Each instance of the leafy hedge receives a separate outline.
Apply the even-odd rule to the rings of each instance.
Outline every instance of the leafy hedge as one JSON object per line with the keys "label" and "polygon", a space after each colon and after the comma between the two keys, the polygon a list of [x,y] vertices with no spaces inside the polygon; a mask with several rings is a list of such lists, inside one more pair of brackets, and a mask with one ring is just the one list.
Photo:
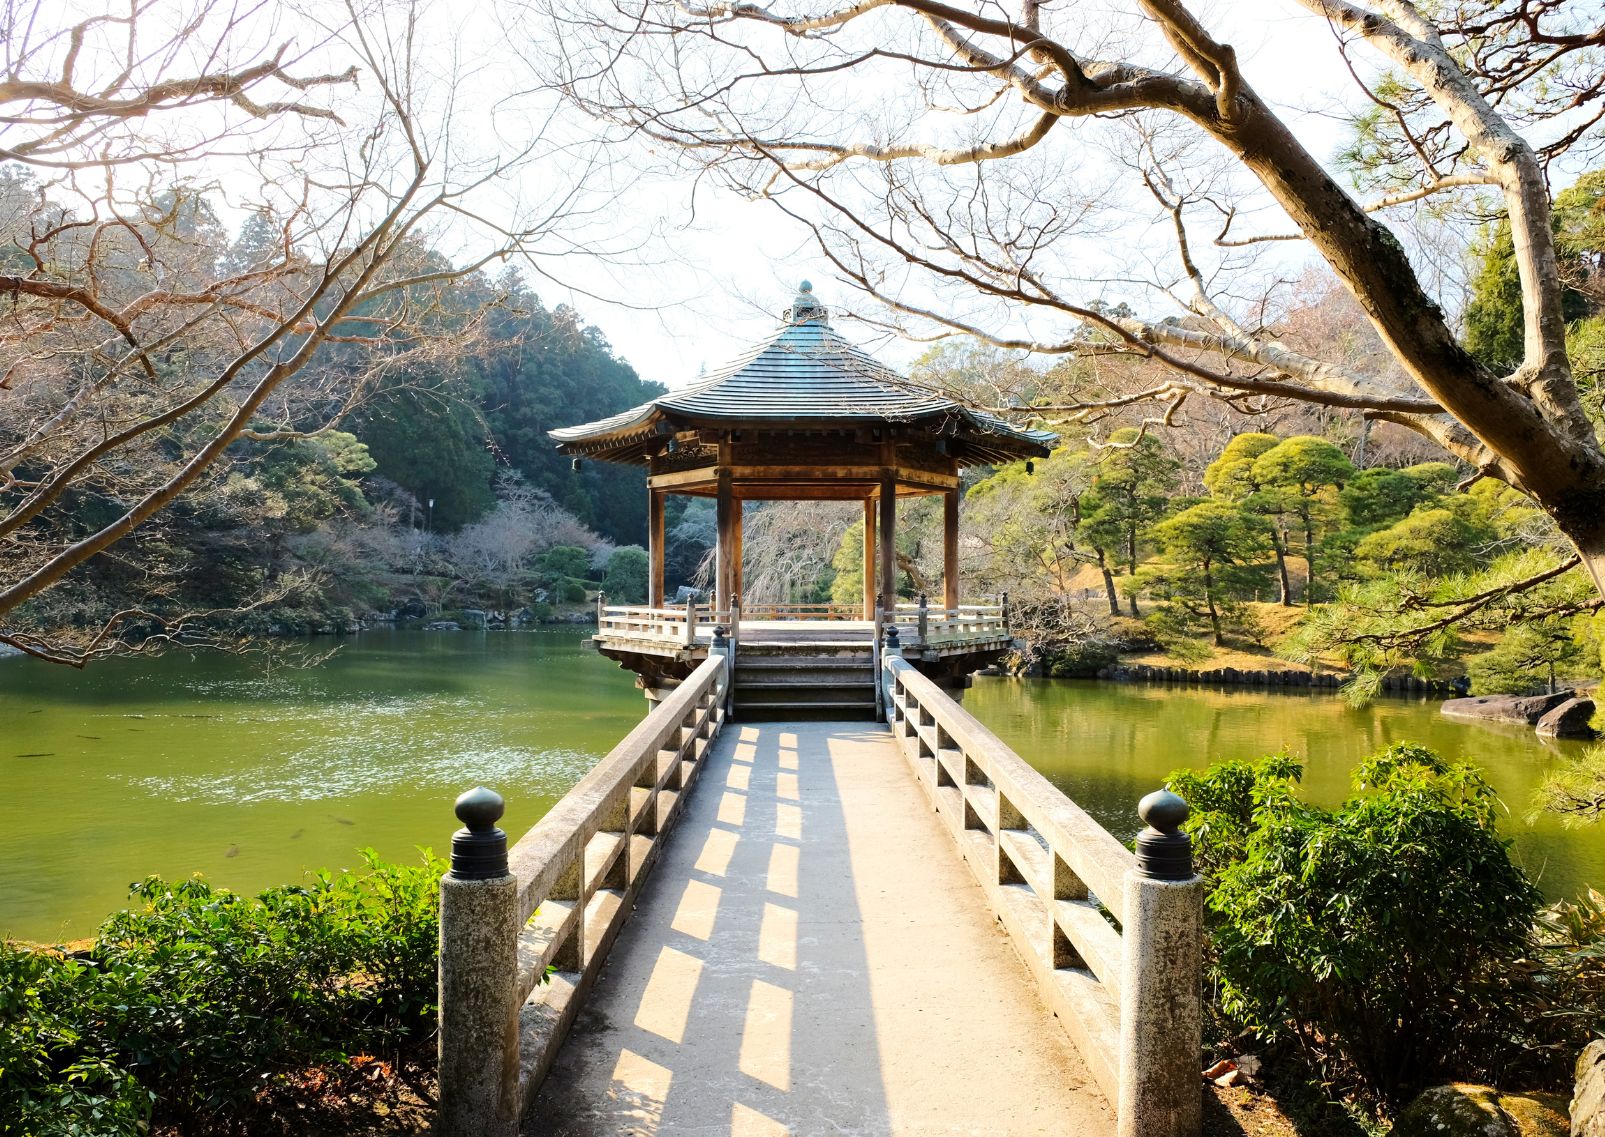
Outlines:
{"label": "leafy hedge", "polygon": [[1167,783],[1194,807],[1189,823],[1209,889],[1206,903],[1213,985],[1225,1015],[1270,1041],[1290,1044],[1322,1084],[1343,1086],[1387,1112],[1434,1082],[1475,1079],[1521,1089],[1563,1078],[1570,1062],[1602,1020],[1605,915],[1592,900],[1540,910],[1540,897],[1497,834],[1494,792],[1473,766],[1448,762],[1419,745],[1399,744],[1372,755],[1353,772],[1354,795],[1333,810],[1300,801],[1295,792],[1303,767],[1286,755],[1174,773]]}
{"label": "leafy hedge", "polygon": [[143,905],[109,917],[89,951],[73,955],[0,944],[0,1133],[30,1137],[106,1137],[139,1134],[153,1117],[198,1123],[240,1116],[279,1072],[360,1054],[394,1055],[405,1042],[434,1029],[439,880],[445,864],[427,853],[419,866],[388,865],[364,849],[368,872],[317,873],[304,885],[272,888],[251,899],[212,886],[199,877],[173,884],[153,877],[131,887],[131,896]]}

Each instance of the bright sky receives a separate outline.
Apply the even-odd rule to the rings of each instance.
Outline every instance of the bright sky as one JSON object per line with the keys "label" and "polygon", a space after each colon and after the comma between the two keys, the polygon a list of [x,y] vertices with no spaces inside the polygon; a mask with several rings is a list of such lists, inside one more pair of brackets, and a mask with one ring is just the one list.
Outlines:
{"label": "bright sky", "polygon": [[[659,252],[671,258],[659,267],[622,273],[605,265],[568,265],[565,270],[587,291],[601,297],[658,298],[669,305],[656,311],[637,311],[575,293],[563,297],[550,283],[540,287],[546,301],[568,300],[605,333],[617,351],[645,377],[676,386],[692,381],[703,367],[713,368],[771,330],[801,279],[810,279],[823,302],[836,306],[859,302],[851,287],[833,279],[833,270],[813,245],[811,237],[770,204],[750,201],[704,186],[694,222],[681,202],[653,201],[671,239]],[[1247,0],[1200,8],[1216,33],[1235,45],[1249,81],[1278,108],[1313,152],[1324,158],[1336,151],[1346,133],[1334,114],[1339,99],[1352,103],[1358,94],[1337,53],[1328,27],[1295,5],[1274,0]],[[928,345],[882,339],[868,345],[885,362],[905,366]],[[1282,246],[1280,254],[1300,266],[1314,255],[1304,246]],[[1127,183],[1135,192],[1133,208],[1150,209],[1153,203],[1139,184]]]}
{"label": "bright sky", "polygon": [[[817,297],[833,307],[862,303],[812,245],[810,236],[769,203],[749,201],[704,183],[693,195],[689,179],[664,180],[633,176],[630,154],[610,154],[621,169],[616,196],[593,205],[591,234],[633,245],[626,255],[605,260],[561,251],[539,259],[547,278],[525,272],[546,304],[570,303],[644,376],[677,387],[732,356],[771,330],[802,279],[812,280]],[[502,152],[541,132],[569,139],[580,156],[590,125],[561,114],[555,125],[542,117],[551,100],[508,97],[530,81],[517,56],[543,50],[493,12],[519,11],[519,0],[465,7],[460,0],[425,0],[414,67],[408,74],[439,138],[449,139],[446,165]],[[1201,0],[1196,9],[1216,35],[1234,44],[1249,81],[1279,109],[1314,154],[1333,155],[1345,133],[1336,111],[1360,98],[1335,49],[1331,30],[1290,0]],[[318,69],[321,20],[342,10],[329,0],[260,0],[247,18],[255,21],[251,45],[287,42],[314,54],[296,70]],[[531,163],[522,179],[497,188],[491,210],[540,209],[559,195],[578,160],[547,158]],[[243,155],[217,157],[208,171],[224,220],[236,225],[245,218],[261,182]],[[1102,11],[1129,13],[1128,0],[1061,0],[1047,6],[1050,20],[1100,20]],[[1102,233],[1089,238],[1080,266],[1108,265],[1111,244],[1125,248],[1144,235]],[[397,12],[378,0],[367,6],[376,40],[399,41]],[[377,98],[377,84],[359,81],[359,87],[312,93],[310,101],[332,98],[339,109]],[[882,339],[865,345],[892,365],[907,365],[925,345]],[[1133,177],[1117,182],[1128,217],[1151,213],[1154,204]],[[1269,252],[1294,275],[1312,255],[1301,245],[1278,245]],[[448,255],[473,243],[448,227],[439,234]],[[339,186],[344,170],[320,171],[327,186]],[[91,0],[69,0],[79,13],[101,7]],[[1115,287],[1106,298],[1138,300]],[[873,101],[873,88],[856,97]]]}

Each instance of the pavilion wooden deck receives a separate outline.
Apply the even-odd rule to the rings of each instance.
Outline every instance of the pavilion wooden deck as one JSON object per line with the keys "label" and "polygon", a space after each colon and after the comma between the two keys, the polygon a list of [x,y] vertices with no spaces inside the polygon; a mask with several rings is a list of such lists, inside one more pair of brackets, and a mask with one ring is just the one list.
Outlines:
{"label": "pavilion wooden deck", "polygon": [[460,798],[452,870],[441,883],[440,1137],[558,1134],[1116,1134],[1120,1137],[1196,1137],[1200,1130],[1201,882],[1192,872],[1181,799],[1158,793],[1145,798],[1135,856],[893,649],[877,665],[885,722],[737,724],[728,713],[737,660],[727,641],[680,683],[510,851],[495,824],[502,803],[483,788]]}

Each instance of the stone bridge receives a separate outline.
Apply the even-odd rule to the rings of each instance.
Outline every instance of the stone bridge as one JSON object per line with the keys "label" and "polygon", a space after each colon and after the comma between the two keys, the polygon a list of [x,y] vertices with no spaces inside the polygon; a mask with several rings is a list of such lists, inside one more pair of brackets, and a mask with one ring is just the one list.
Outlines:
{"label": "stone bridge", "polygon": [[509,849],[497,795],[481,788],[459,798],[452,870],[442,882],[438,1132],[444,1137],[635,1134],[1096,1135],[1194,1137],[1201,1127],[1200,1030],[1201,883],[1193,872],[1180,799],[1158,792],[1140,804],[1148,825],[1132,854],[905,658],[894,629],[873,653],[874,715],[858,721],[755,721],[732,717],[739,654],[720,628],[695,666],[558,805]]}

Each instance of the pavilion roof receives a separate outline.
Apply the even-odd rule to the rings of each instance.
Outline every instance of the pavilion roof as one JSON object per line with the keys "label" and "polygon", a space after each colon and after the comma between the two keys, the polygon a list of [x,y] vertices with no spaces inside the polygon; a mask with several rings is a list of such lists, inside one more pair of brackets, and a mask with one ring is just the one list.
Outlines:
{"label": "pavilion roof", "polygon": [[803,431],[910,424],[929,427],[933,439],[947,437],[955,454],[964,464],[991,464],[1047,455],[1058,438],[1052,432],[1023,429],[917,384],[880,363],[831,329],[825,310],[805,283],[785,323],[766,339],[686,389],[675,391],[606,419],[548,432],[563,452],[643,465],[667,432],[696,426]]}

